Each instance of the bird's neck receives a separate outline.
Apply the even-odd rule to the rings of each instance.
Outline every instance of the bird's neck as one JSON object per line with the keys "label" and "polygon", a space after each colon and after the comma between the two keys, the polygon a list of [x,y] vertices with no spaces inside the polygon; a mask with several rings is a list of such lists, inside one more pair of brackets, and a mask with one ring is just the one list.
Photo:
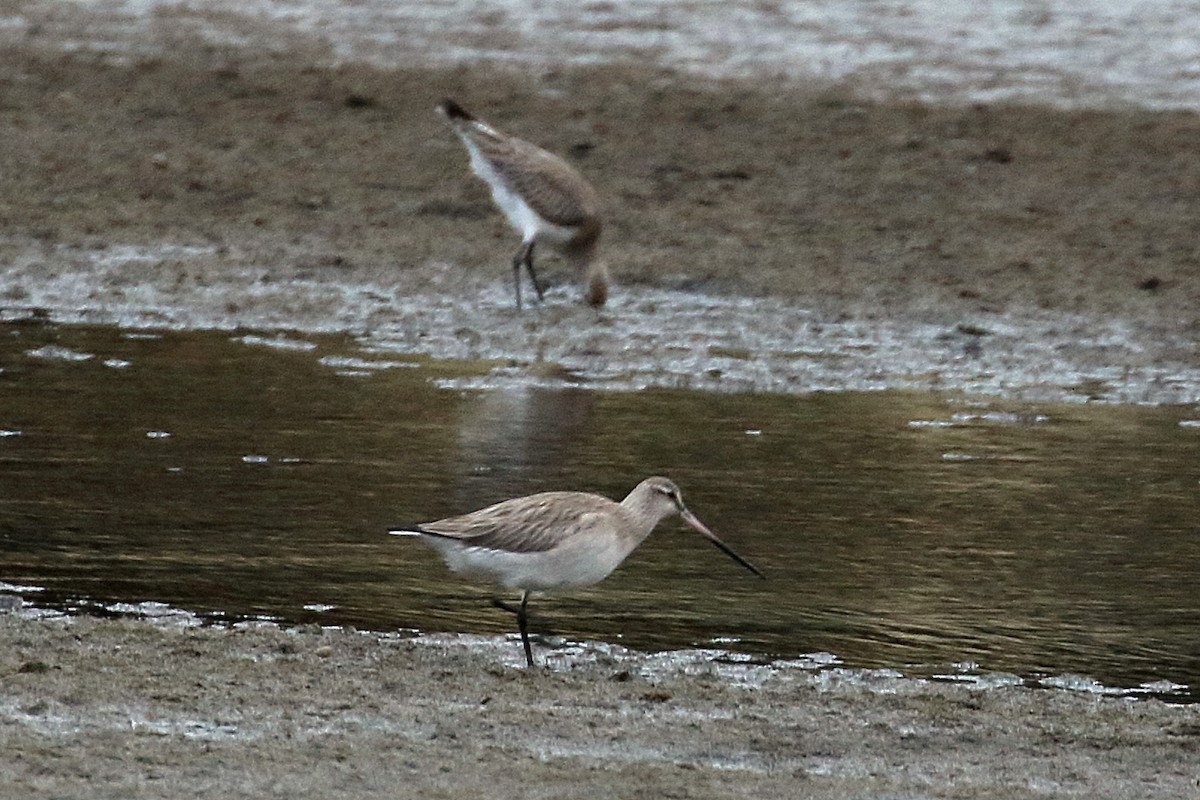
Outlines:
{"label": "bird's neck", "polygon": [[664,512],[661,506],[647,501],[645,496],[635,493],[625,498],[620,504],[630,519],[631,523],[630,531],[634,539],[633,546],[639,544],[646,539],[658,524],[669,512]]}
{"label": "bird's neck", "polygon": [[584,241],[572,244],[564,251],[566,256],[573,264],[577,275],[584,281],[586,289],[585,297],[588,304],[596,307],[605,305],[609,292],[610,277],[605,261],[598,257],[596,238],[591,238]]}

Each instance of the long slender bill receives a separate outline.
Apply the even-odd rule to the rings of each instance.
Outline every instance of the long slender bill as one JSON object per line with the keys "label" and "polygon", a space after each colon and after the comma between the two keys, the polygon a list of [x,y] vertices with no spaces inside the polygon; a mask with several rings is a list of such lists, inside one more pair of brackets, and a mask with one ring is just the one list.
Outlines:
{"label": "long slender bill", "polygon": [[748,570],[760,578],[765,580],[766,576],[722,541],[713,533],[693,514],[684,508],[680,513],[684,522],[704,536],[723,552]]}

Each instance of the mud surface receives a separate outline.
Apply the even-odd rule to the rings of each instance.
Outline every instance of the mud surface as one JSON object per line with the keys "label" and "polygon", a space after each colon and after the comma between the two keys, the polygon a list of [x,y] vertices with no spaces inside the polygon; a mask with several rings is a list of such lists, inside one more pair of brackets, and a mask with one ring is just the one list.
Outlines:
{"label": "mud surface", "polygon": [[[636,372],[644,380],[700,386],[784,390],[927,384],[992,392],[1176,403],[1200,398],[1200,162],[1194,153],[1200,122],[1192,111],[1152,111],[1117,102],[1093,109],[919,103],[844,84],[765,80],[763,66],[737,77],[634,60],[533,59],[508,67],[346,60],[334,42],[265,20],[213,15],[222,38],[179,9],[157,9],[135,33],[98,25],[87,4],[5,3],[0,60],[0,314],[142,325],[350,330],[394,348],[465,357],[508,355],[508,378],[540,379],[560,366],[578,381]],[[448,640],[391,638],[347,632],[165,627],[130,621],[46,620],[0,615],[0,797],[278,796],[765,797],[1195,797],[1199,719],[1194,708],[1014,685],[983,689],[791,667],[732,676],[704,658],[677,666],[595,652],[527,675],[502,654]],[[604,243],[619,286],[611,310],[598,317],[575,305],[571,277],[547,261],[558,288],[538,314],[518,318],[508,306],[507,263],[515,242],[432,108],[451,94],[501,126],[574,158],[610,204]],[[669,34],[672,17],[645,23]]]}
{"label": "mud surface", "polygon": [[[42,15],[27,28],[10,26],[0,58],[4,147],[0,154],[0,306],[9,318],[39,311],[56,319],[183,327],[245,327],[361,331],[400,351],[511,362],[506,377],[532,381],[562,369],[577,379],[772,391],[925,386],[1028,397],[1092,397],[1135,402],[1190,402],[1200,397],[1200,199],[1199,120],[1193,111],[1140,110],[1117,98],[1099,110],[996,105],[940,106],[905,100],[862,100],[854,85],[704,77],[652,62],[549,65],[544,51],[534,65],[376,66],[342,57],[346,30],[331,41],[265,20],[158,9],[136,28],[30,3]],[[508,264],[517,242],[432,107],[442,95],[454,95],[499,126],[572,157],[608,203],[604,247],[618,284],[610,310],[597,317],[579,306],[573,279],[557,261],[545,260],[543,270],[558,286],[540,312],[513,314]],[[101,45],[79,46],[89,22]]]}
{"label": "mud surface", "polygon": [[515,666],[519,644],[484,645],[455,637],[404,638],[315,629],[224,629],[85,618],[40,620],[0,615],[0,749],[0,797],[466,797],[1005,797],[1085,796],[1094,798],[1195,797],[1198,786],[1193,766],[1200,743],[1200,708],[995,682],[993,688],[913,681],[885,673],[852,674],[797,663],[768,666],[720,663],[701,653],[654,658],[595,646],[561,654],[531,673]]}

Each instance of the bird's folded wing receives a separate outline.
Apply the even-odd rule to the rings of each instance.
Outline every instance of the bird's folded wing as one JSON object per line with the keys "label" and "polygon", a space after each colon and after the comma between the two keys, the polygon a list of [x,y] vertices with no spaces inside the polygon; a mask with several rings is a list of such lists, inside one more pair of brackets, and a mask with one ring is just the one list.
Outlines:
{"label": "bird's folded wing", "polygon": [[555,497],[556,493],[541,495],[509,501],[462,516],[419,525],[416,529],[427,534],[455,539],[468,546],[515,553],[545,552],[557,546],[565,539],[594,522],[594,516],[612,502],[600,497],[573,493],[567,502]]}
{"label": "bird's folded wing", "polygon": [[[549,153],[539,150],[535,153],[498,153],[490,159],[494,169],[516,193],[522,197],[535,211],[550,223],[561,226],[579,226],[597,215],[594,193],[588,184],[565,162]],[[535,147],[524,142],[513,142],[518,146]]]}

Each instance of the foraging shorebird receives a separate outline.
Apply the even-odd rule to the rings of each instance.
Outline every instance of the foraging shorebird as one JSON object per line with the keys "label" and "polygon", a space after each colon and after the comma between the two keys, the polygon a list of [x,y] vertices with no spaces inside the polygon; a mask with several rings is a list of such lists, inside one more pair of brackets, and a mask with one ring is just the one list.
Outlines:
{"label": "foraging shorebird", "polygon": [[536,243],[544,241],[557,247],[584,277],[586,284],[585,300],[592,306],[604,306],[608,296],[609,277],[605,263],[597,257],[597,243],[601,230],[598,196],[585,179],[563,159],[530,143],[499,131],[471,114],[453,100],[447,99],[437,108],[449,121],[469,152],[472,171],[490,186],[493,198],[511,223],[522,235],[522,242],[512,261],[517,308],[521,308],[520,269],[524,266],[539,300],[543,299],[543,289],[537,279],[533,263],[533,252]]}
{"label": "foraging shorebird", "polygon": [[761,578],[766,576],[725,544],[685,507],[679,488],[665,477],[650,477],[640,483],[619,503],[598,495],[579,492],[548,492],[508,500],[468,514],[390,531],[394,535],[416,536],[439,551],[451,570],[523,591],[517,608],[497,600],[494,605],[516,614],[528,667],[534,666],[527,626],[527,605],[531,592],[592,585],[607,577],[634,549],[646,539],[661,520],[674,513],[746,569]]}

